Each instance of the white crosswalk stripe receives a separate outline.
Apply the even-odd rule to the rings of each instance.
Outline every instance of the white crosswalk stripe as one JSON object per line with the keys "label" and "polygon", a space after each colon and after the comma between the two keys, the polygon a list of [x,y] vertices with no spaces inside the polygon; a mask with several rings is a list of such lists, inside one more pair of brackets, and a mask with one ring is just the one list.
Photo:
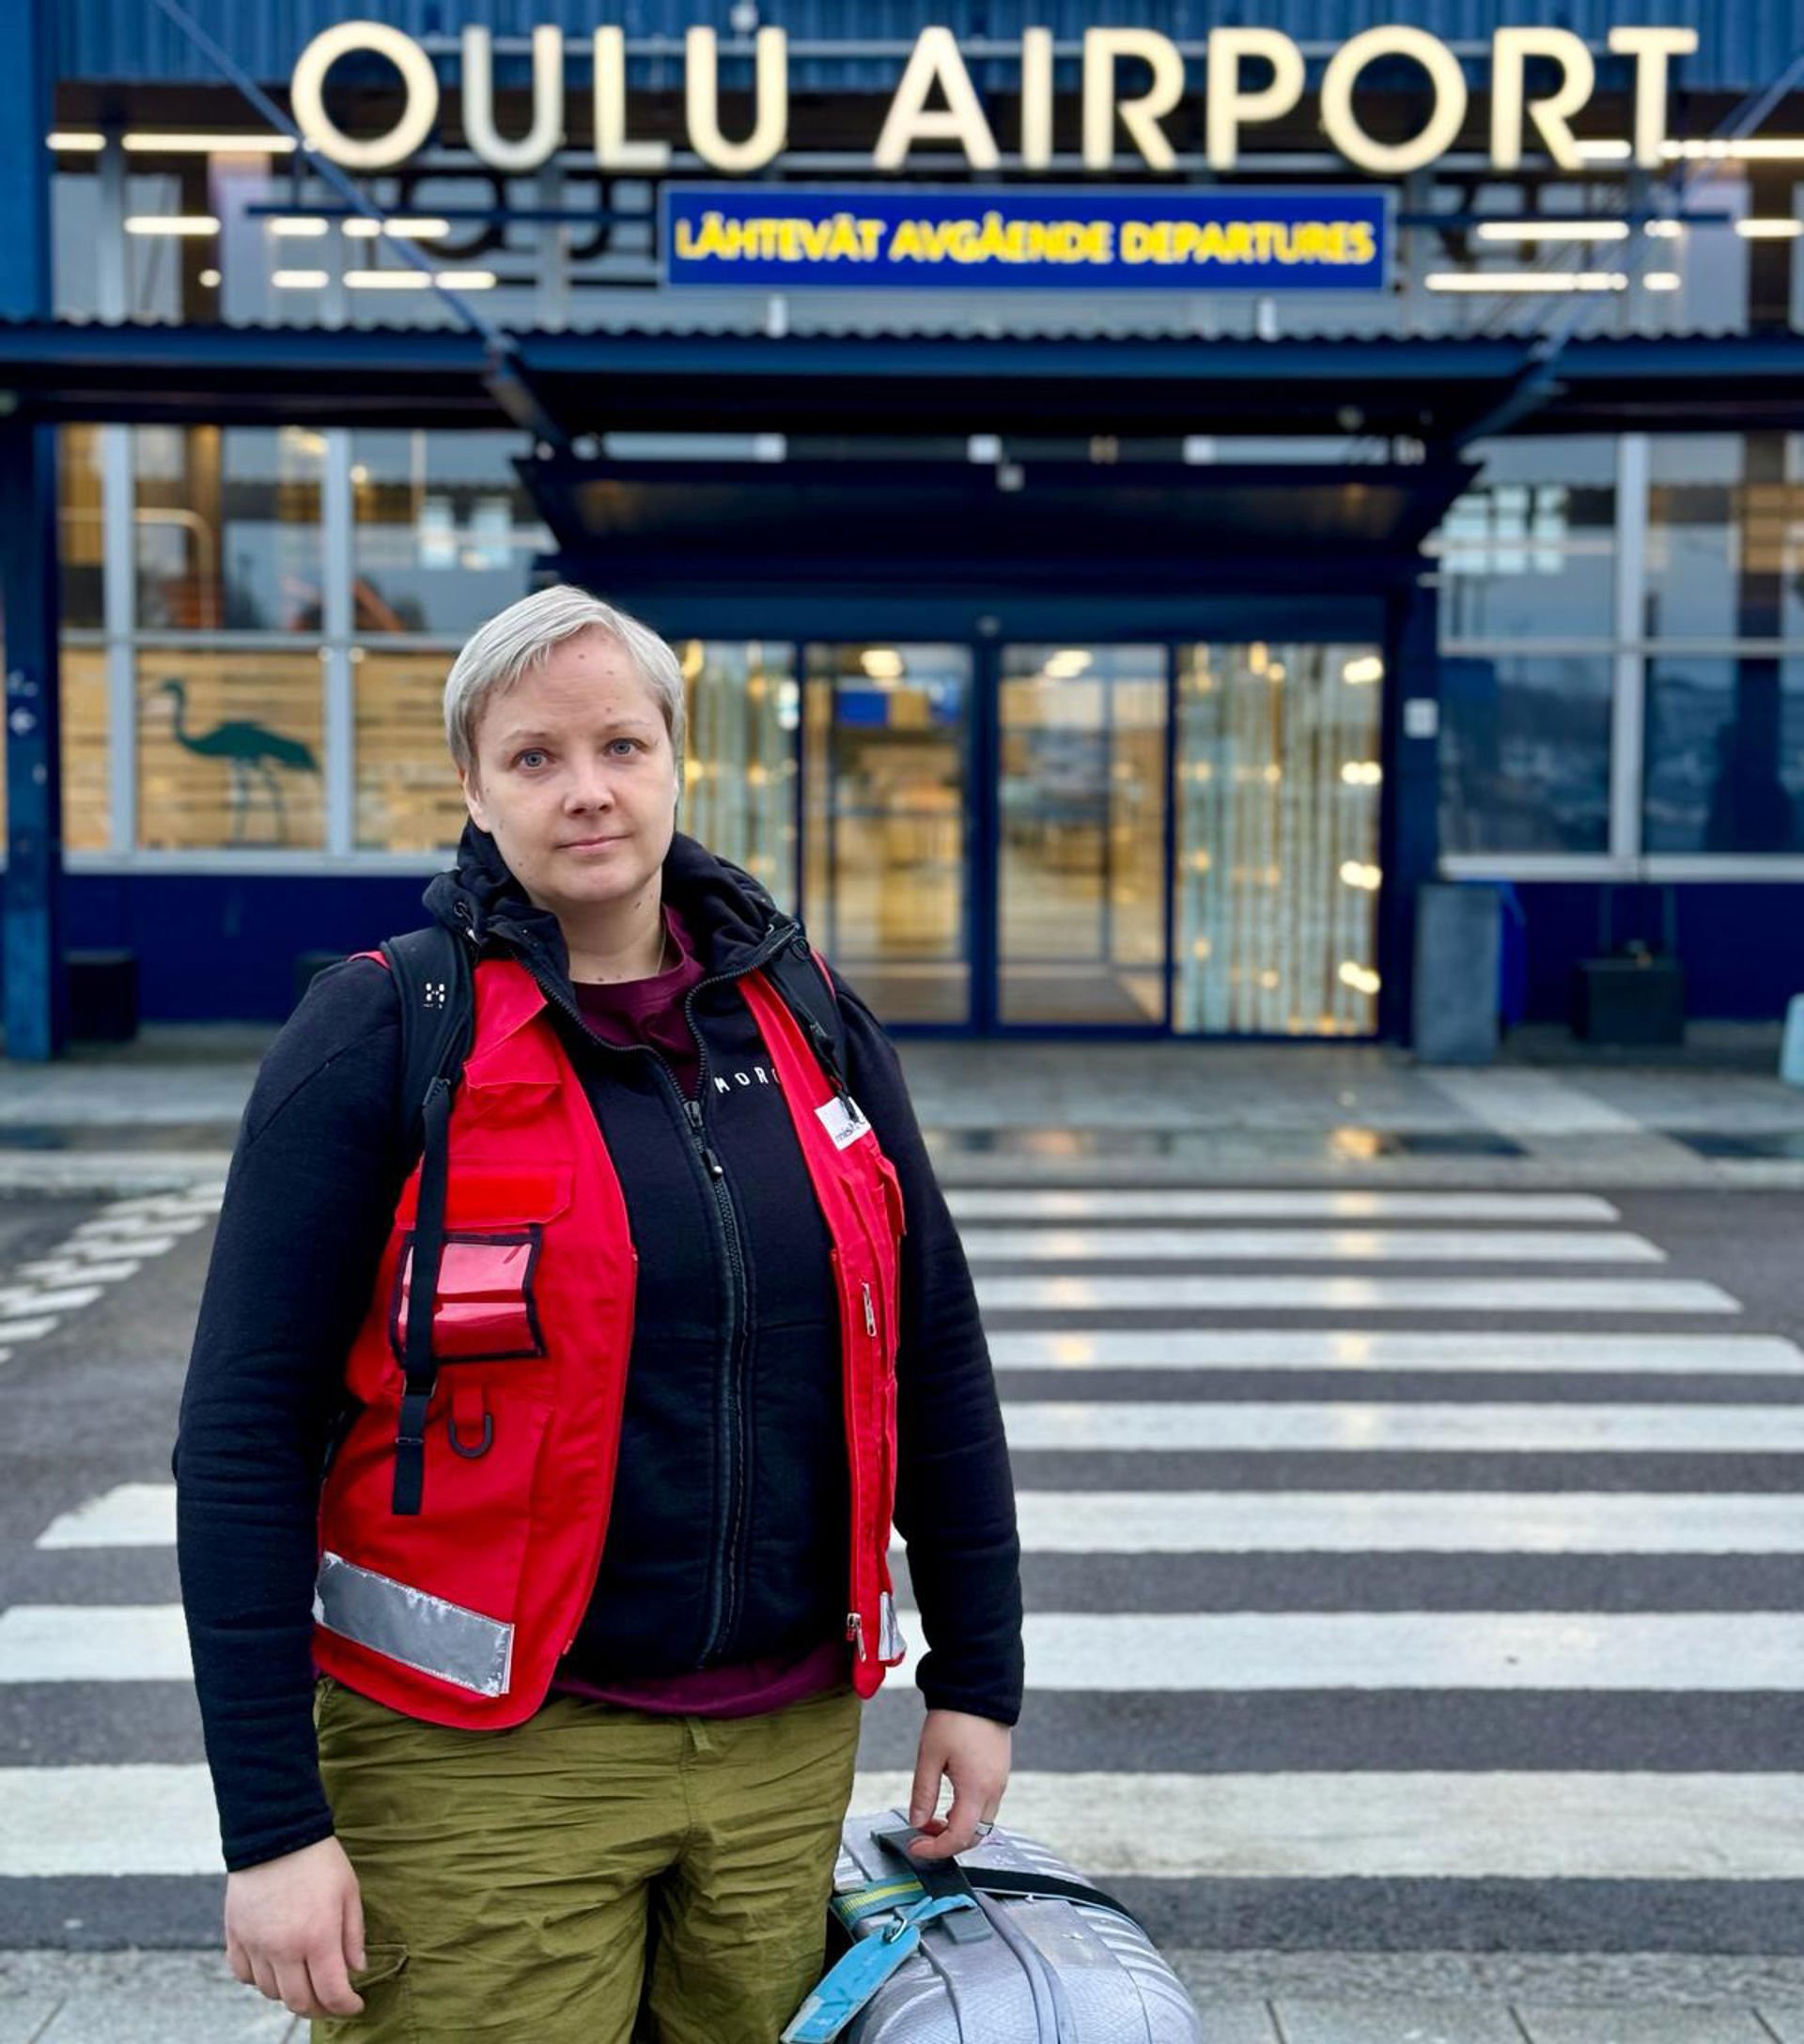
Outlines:
{"label": "white crosswalk stripe", "polygon": [[[1251,1926],[1274,1881],[1569,1883],[1551,1909],[1582,1910],[1584,1884],[1696,1882],[1749,1895],[1748,1883],[1804,1879],[1804,1773],[1702,1764],[1693,1746],[1719,1711],[1804,1705],[1804,1615],[1778,1571],[1804,1549],[1804,1509],[1780,1458],[1804,1455],[1804,1350],[1784,1336],[1733,1324],[1741,1302],[1687,1263],[1674,1276],[1632,1201],[1555,1192],[1041,1185],[948,1188],[977,1285],[1017,1473],[1029,1695],[1003,1817],[1098,1876],[1174,1883],[1172,1920],[1219,1887]],[[135,1479],[69,1500],[38,1532],[33,1556],[55,1584],[0,1611],[0,1683],[116,1697],[190,1679],[185,1625],[169,1591],[131,1603],[102,1569],[149,1566],[175,1540],[174,1486]],[[178,1756],[125,1749],[116,1764],[0,1767],[0,1877],[218,1873],[217,1826],[197,1742]],[[15,1324],[54,1326],[57,1294],[99,1288],[207,1223],[217,1190],[118,1202],[0,1289]],[[868,1713],[858,1807],[905,1801],[920,1618],[903,1610],[909,1654]],[[1669,1712],[1662,1763],[1523,1764],[1603,1713],[1625,1727]],[[1385,1717],[1436,1735],[1432,1768],[1362,1750]],[[1244,1767],[1221,1742],[1266,1737],[1277,1762]]]}

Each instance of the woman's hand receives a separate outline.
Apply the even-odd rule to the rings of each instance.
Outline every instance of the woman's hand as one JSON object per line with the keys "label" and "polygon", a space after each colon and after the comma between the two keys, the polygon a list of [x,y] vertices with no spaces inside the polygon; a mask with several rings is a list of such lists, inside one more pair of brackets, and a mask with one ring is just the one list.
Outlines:
{"label": "woman's hand", "polygon": [[353,2015],[365,2005],[350,1983],[349,1973],[365,1964],[363,1911],[357,1877],[337,1837],[329,1836],[304,1848],[228,1875],[224,1916],[226,1955],[233,1975],[301,2016]]}
{"label": "woman's hand", "polygon": [[[945,1859],[976,1843],[978,1822],[993,1820],[1007,1783],[1011,1766],[1012,1736],[1010,1727],[974,1714],[947,1710],[928,1710],[921,1737],[909,1807],[910,1823],[930,1838],[912,1842],[909,1850],[923,1859]],[[954,1800],[945,1818],[935,1816],[942,1774],[951,1780]]]}

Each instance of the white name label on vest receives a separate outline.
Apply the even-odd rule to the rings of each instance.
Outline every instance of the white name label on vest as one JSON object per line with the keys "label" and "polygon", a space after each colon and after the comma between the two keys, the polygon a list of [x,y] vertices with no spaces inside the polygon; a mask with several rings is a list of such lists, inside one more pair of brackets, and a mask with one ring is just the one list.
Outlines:
{"label": "white name label on vest", "polygon": [[869,1131],[870,1125],[849,1095],[836,1095],[815,1110],[838,1149],[843,1150]]}

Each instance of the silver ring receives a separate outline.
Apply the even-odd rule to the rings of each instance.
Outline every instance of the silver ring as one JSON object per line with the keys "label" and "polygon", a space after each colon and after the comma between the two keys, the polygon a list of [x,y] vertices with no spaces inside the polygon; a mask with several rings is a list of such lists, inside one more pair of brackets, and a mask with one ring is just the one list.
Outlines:
{"label": "silver ring", "polygon": [[975,1835],[980,1838],[987,1837],[992,1834],[995,1827],[993,1820],[979,1820],[974,1827]]}

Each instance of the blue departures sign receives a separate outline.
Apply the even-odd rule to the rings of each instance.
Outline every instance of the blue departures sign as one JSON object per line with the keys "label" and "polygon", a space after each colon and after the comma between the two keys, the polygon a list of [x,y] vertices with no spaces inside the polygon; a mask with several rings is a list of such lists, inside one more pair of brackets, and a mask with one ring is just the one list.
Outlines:
{"label": "blue departures sign", "polygon": [[665,183],[661,189],[661,251],[667,283],[713,286],[1093,289],[1375,290],[1389,281],[1391,194],[1386,191],[1198,189],[839,188]]}

